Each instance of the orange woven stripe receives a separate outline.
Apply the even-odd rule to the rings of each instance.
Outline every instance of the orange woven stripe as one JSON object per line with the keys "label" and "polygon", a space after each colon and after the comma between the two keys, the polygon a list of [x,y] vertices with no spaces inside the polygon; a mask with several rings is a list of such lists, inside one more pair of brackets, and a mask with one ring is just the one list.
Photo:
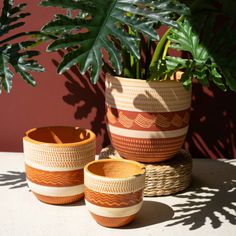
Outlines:
{"label": "orange woven stripe", "polygon": [[190,110],[188,109],[180,111],[170,112],[137,112],[118,109],[107,107],[107,111],[106,115],[107,117],[108,123],[116,127],[123,128],[138,130],[161,131],[173,130],[182,128],[186,127],[189,123],[190,114]]}
{"label": "orange woven stripe", "polygon": [[83,169],[76,170],[70,171],[46,171],[37,169],[29,166],[30,165],[25,164],[25,169],[27,178],[32,182],[41,185],[45,186],[58,187],[64,187],[73,186],[81,184],[83,184],[84,180],[84,178]]}
{"label": "orange woven stripe", "polygon": [[111,133],[110,136],[113,147],[117,150],[120,155],[125,158],[142,162],[156,162],[165,160],[169,159],[175,155],[182,146],[185,139],[185,135],[179,136],[179,137],[160,139],[154,139],[134,138],[116,135]]}
{"label": "orange woven stripe", "polygon": [[85,189],[84,191],[86,200],[95,205],[101,206],[104,207],[111,207],[113,208],[126,207],[138,204],[139,203],[142,201],[143,194],[143,190],[140,190],[136,192],[128,194],[108,194],[96,192],[92,190],[85,187]]}
{"label": "orange woven stripe", "polygon": [[122,149],[122,150],[130,152],[138,152],[142,151],[142,153],[147,153],[145,154],[157,152],[164,153],[172,150],[182,145],[185,139],[185,135],[179,136],[179,137],[160,139],[155,139],[135,138],[122,136],[111,133],[111,140],[114,147],[118,150]]}
{"label": "orange woven stripe", "polygon": [[72,203],[79,200],[83,198],[84,194],[83,193],[81,194],[76,195],[72,196],[64,197],[54,197],[41,195],[37,193],[33,192],[36,197],[41,201],[49,204],[67,204]]}
{"label": "orange woven stripe", "polygon": [[136,214],[130,216],[124,217],[111,218],[107,217],[100,216],[95,214],[91,212],[90,212],[91,214],[98,224],[108,227],[120,227],[126,225],[132,221],[133,221],[136,215]]}

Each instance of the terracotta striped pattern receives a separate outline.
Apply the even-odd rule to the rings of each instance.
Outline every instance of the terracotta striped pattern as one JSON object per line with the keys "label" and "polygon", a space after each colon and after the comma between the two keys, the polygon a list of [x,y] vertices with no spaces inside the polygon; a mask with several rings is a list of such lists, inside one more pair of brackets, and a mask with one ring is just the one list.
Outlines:
{"label": "terracotta striped pattern", "polygon": [[83,168],[85,164],[95,159],[95,152],[96,148],[95,139],[82,145],[76,146],[78,145],[62,146],[58,145],[56,146],[48,144],[39,144],[33,143],[24,138],[23,140],[25,163],[25,170],[28,184],[31,190],[36,196],[41,201],[52,204],[67,204],[78,200],[82,198],[84,194],[84,179]]}
{"label": "terracotta striped pattern", "polygon": [[125,179],[116,179],[100,178],[90,174],[85,169],[85,199],[86,205],[88,209],[96,221],[100,224],[107,227],[119,227],[129,223],[133,220],[136,215],[141,208],[143,199],[143,192],[145,181],[145,174],[134,177],[135,176]]}
{"label": "terracotta striped pattern", "polygon": [[152,81],[148,82],[144,80],[130,79],[106,75],[106,101],[107,111],[106,115],[107,121],[107,127],[110,139],[113,146],[121,156],[125,158],[142,162],[156,162],[166,160],[172,158],[180,149],[184,142],[188,130],[190,114],[191,98],[191,90],[186,90],[181,83],[173,80],[161,82],[162,81]]}

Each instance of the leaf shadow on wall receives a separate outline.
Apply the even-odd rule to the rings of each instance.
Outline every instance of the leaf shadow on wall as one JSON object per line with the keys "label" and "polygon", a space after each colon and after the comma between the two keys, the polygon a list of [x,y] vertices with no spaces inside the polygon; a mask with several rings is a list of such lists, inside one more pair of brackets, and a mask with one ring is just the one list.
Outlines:
{"label": "leaf shadow on wall", "polygon": [[224,92],[214,86],[207,88],[196,82],[193,85],[192,108],[190,122],[190,126],[184,147],[192,154],[194,158],[213,158],[211,159],[224,158],[229,159],[236,158],[236,113],[234,101],[236,101],[236,93],[230,91]]}
{"label": "leaf shadow on wall", "polygon": [[236,226],[236,218],[235,214],[236,210],[236,160],[227,160],[227,162],[215,161],[207,159],[198,159],[193,164],[194,167],[193,172],[193,182],[190,188],[185,192],[176,195],[173,197],[179,198],[184,202],[172,206],[175,213],[175,215],[166,226],[171,226],[178,225],[189,226],[189,230],[195,230],[202,227],[207,223],[211,225],[211,227],[215,229],[220,227],[226,222]]}
{"label": "leaf shadow on wall", "polygon": [[13,171],[8,171],[8,172],[4,174],[0,174],[0,187],[3,186],[11,186],[10,189],[15,189],[28,186],[26,181],[26,177],[25,172]]}
{"label": "leaf shadow on wall", "polygon": [[[75,109],[74,118],[81,121],[81,120],[86,119],[87,128],[91,129],[95,133],[97,137],[101,138],[102,141],[101,146],[97,148],[100,149],[105,146],[109,144],[109,140],[106,129],[105,114],[105,95],[104,97],[105,82],[104,75],[101,75],[99,80],[94,86],[91,82],[88,75],[86,74],[82,76],[79,71],[78,66],[74,66],[68,71],[63,73],[67,80],[65,83],[65,87],[67,88],[68,94],[63,97],[64,102],[74,107]],[[55,60],[52,60],[53,64],[58,68],[59,62]],[[63,58],[64,53],[61,51],[59,51],[59,55]],[[89,124],[92,127],[88,127]]]}

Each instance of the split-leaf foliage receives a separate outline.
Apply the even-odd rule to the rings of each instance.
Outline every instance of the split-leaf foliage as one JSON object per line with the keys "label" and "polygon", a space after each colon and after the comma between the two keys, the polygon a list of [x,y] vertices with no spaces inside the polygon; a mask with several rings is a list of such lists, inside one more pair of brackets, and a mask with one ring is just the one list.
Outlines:
{"label": "split-leaf foliage", "polygon": [[[49,51],[64,49],[69,49],[58,67],[58,72],[62,73],[77,64],[81,73],[89,72],[92,83],[96,83],[103,68],[111,68],[113,74],[150,80],[157,80],[169,78],[177,70],[183,70],[181,81],[185,87],[191,87],[192,78],[197,78],[203,85],[214,84],[223,90],[230,89],[236,92],[236,61],[235,18],[234,14],[235,4],[233,0],[202,0],[188,1],[166,0],[108,0],[104,1],[96,0],[45,0],[40,3],[44,6],[52,6],[67,9],[67,14],[59,14],[51,21],[43,27],[42,32],[49,35],[53,35],[54,39],[48,47]],[[173,48],[184,53],[185,57],[176,57],[168,55],[168,48]],[[162,37],[158,34],[160,26],[167,26],[168,30]],[[108,55],[108,60],[104,60],[104,55]]]}
{"label": "split-leaf foliage", "polygon": [[37,32],[28,32],[12,33],[12,31],[18,28],[23,26],[25,22],[21,20],[30,15],[30,13],[26,13],[23,11],[26,5],[24,2],[15,6],[13,0],[4,0],[0,17],[0,94],[3,89],[8,93],[11,91],[12,85],[12,80],[15,73],[20,74],[18,75],[34,87],[36,83],[32,76],[31,71],[41,72],[45,69],[33,58],[39,54],[38,50],[31,50],[35,43],[33,40],[21,39],[24,36],[31,35]]}

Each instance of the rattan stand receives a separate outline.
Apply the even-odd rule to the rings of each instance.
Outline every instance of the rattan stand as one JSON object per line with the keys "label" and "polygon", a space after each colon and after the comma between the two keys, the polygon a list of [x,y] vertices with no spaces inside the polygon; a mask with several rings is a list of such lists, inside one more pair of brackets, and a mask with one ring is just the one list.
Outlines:
{"label": "rattan stand", "polygon": [[[173,157],[169,160],[161,162],[149,164],[144,164],[146,168],[146,178],[145,183],[144,196],[157,196],[170,195],[181,191],[187,188],[191,182],[192,168],[192,159],[190,154],[182,149]],[[102,150],[99,156],[99,159],[111,158],[122,159],[122,158],[112,146],[108,146]]]}

